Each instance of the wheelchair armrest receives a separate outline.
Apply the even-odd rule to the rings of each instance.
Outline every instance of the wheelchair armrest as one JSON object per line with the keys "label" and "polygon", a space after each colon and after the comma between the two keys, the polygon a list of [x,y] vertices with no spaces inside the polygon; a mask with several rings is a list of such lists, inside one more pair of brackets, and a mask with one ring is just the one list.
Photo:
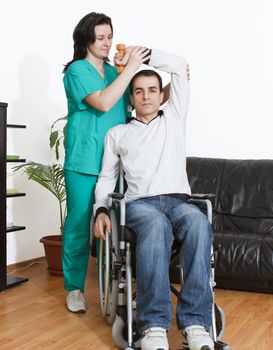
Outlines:
{"label": "wheelchair armrest", "polygon": [[188,201],[193,203],[200,204],[204,203],[207,200],[209,200],[211,203],[214,208],[215,202],[216,195],[215,194],[207,193],[209,194],[201,193],[193,193],[190,197]]}
{"label": "wheelchair armrest", "polygon": [[207,211],[207,216],[210,223],[212,224],[212,218],[213,208],[214,204],[215,196],[214,194],[192,194],[188,201],[188,202],[196,205],[203,211],[205,206],[206,213]]}
{"label": "wheelchair armrest", "polygon": [[120,193],[119,193],[113,192],[115,193],[110,193],[108,194],[108,198],[112,198],[111,199],[120,201],[121,200],[124,198],[124,194]]}
{"label": "wheelchair armrest", "polygon": [[210,194],[212,193],[207,194],[199,193],[195,193],[190,196],[193,199],[207,199],[211,200],[215,199],[216,195],[215,197],[215,194]]}
{"label": "wheelchair armrest", "polygon": [[118,203],[118,204],[120,208],[120,225],[125,227],[125,213],[126,209],[125,204],[124,194],[115,192],[113,193],[108,194],[108,199],[109,197],[108,204],[111,208],[113,203]]}

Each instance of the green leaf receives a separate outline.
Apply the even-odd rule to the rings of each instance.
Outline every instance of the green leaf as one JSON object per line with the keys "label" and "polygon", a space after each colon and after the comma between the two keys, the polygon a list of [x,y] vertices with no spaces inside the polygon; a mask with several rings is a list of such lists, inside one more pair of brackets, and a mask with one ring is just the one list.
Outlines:
{"label": "green leaf", "polygon": [[51,130],[54,128],[55,124],[62,120],[67,120],[67,116],[59,118],[58,119],[54,121],[54,122],[51,126]]}
{"label": "green leaf", "polygon": [[62,138],[60,138],[56,141],[55,150],[56,159],[59,160],[59,153],[60,139]]}
{"label": "green leaf", "polygon": [[43,164],[30,161],[26,163],[13,167],[14,171],[19,171],[20,169],[24,171],[28,177],[28,179],[32,180],[39,184],[43,187],[51,192],[57,199],[59,203],[61,227],[63,227],[63,223],[65,215],[64,214],[66,209],[62,208],[62,204],[66,202],[66,194],[64,180],[64,171],[62,165],[60,164],[45,165]]}
{"label": "green leaf", "polygon": [[[61,231],[63,231],[64,220],[66,213],[66,194],[64,180],[64,172],[63,168],[61,164],[55,164],[45,165],[37,162],[29,161],[29,162],[19,165],[13,167],[13,170],[16,171],[22,170],[27,175],[28,179],[34,181],[39,184],[44,188],[51,192],[57,199],[59,204],[59,210],[61,226]],[[60,154],[60,146],[65,144],[66,126],[67,116],[56,119],[51,126],[50,131],[49,140],[50,148],[53,149],[54,148],[56,159],[58,162]],[[55,130],[57,125],[63,120],[62,128]]]}
{"label": "green leaf", "polygon": [[50,148],[53,148],[55,145],[58,138],[59,132],[57,131],[53,131],[52,133],[51,131],[50,138]]}

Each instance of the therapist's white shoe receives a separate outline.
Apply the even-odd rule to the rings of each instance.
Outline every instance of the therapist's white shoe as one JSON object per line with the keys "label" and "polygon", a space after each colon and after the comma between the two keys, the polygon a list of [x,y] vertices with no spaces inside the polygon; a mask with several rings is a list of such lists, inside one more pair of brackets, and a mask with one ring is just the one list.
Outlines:
{"label": "therapist's white shoe", "polygon": [[73,291],[68,292],[66,299],[66,304],[69,311],[76,313],[82,313],[86,312],[86,302],[84,298],[83,293],[78,289]]}

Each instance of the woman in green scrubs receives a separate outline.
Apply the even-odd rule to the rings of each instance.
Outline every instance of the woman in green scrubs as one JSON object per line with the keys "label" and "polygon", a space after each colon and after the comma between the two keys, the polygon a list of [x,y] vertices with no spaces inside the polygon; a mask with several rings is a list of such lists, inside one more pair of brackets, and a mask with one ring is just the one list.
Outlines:
{"label": "woman in green scrubs", "polygon": [[63,243],[63,257],[64,287],[68,293],[66,299],[67,308],[73,312],[86,312],[86,304],[83,294],[90,249],[90,224],[94,199],[94,189],[101,166],[104,138],[108,129],[118,124],[123,123],[128,115],[129,95],[127,88],[132,77],[141,64],[146,61],[149,50],[143,47],[137,46],[128,48],[125,54],[127,63],[120,75],[115,67],[109,64],[108,56],[112,44],[113,30],[111,19],[106,15],[92,12],[80,20],[73,33],[74,47],[74,55],[72,60],[65,65],[64,72],[64,84],[68,106],[68,114],[66,132],[65,157],[64,167],[67,198],[67,215],[64,228]]}

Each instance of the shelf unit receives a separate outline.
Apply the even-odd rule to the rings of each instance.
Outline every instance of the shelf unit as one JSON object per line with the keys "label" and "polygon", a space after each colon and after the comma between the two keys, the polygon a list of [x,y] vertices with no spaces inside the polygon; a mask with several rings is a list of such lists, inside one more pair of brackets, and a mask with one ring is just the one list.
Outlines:
{"label": "shelf unit", "polygon": [[25,159],[17,159],[13,160],[6,160],[7,163],[10,163],[21,162],[19,163],[24,162],[27,160]]}
{"label": "shelf unit", "polygon": [[13,194],[7,194],[6,196],[7,198],[12,197],[19,197],[27,195],[24,193],[18,193],[20,192]]}
{"label": "shelf unit", "polygon": [[6,171],[6,167],[7,163],[20,162],[24,162],[26,159],[6,160],[7,146],[6,147],[7,139],[7,128],[26,128],[26,125],[7,124],[7,108],[8,104],[0,102],[0,292],[6,289],[24,282],[28,281],[29,279],[10,275],[7,275],[7,270],[6,266],[7,262],[7,252],[6,247],[7,241],[6,237],[7,233],[26,229],[25,226],[17,226],[7,227],[6,218],[6,202],[9,198],[25,196],[25,193],[6,194],[7,182]]}

